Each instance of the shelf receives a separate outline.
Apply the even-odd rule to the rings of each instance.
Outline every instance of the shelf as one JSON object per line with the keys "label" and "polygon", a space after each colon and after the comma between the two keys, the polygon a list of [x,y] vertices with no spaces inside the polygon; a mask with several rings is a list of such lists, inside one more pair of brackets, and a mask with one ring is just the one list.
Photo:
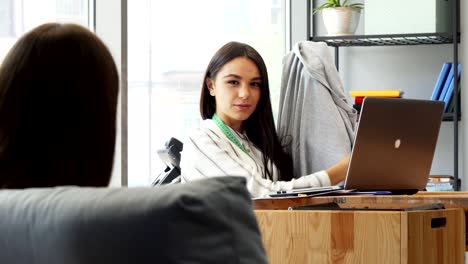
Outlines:
{"label": "shelf", "polygon": [[[446,121],[453,121],[454,119],[453,120],[454,116],[454,113],[444,113],[443,115],[443,119],[441,120]],[[462,120],[461,119],[461,115],[459,112],[458,117],[458,121]]]}
{"label": "shelf", "polygon": [[[334,48],[335,67],[339,70],[339,55],[340,47],[354,47],[401,46],[430,45],[449,44],[453,47],[453,62],[456,66],[459,62],[458,58],[460,38],[460,0],[454,0],[451,9],[452,10],[451,21],[452,27],[450,32],[426,33],[404,34],[390,34],[368,35],[332,36],[316,36],[317,31],[315,27],[319,23],[315,23],[316,18],[311,13],[314,7],[316,1],[306,0],[307,12],[307,41],[324,42],[329,46]],[[461,119],[461,108],[457,99],[457,116],[453,113],[445,113],[443,116],[443,121],[453,123],[454,136],[453,145],[453,173],[455,181],[454,190],[460,191],[459,170],[459,122]]]}
{"label": "shelf", "polygon": [[[408,34],[374,35],[361,35],[339,36],[325,36],[327,37],[320,36],[310,37],[309,40],[316,42],[326,42],[330,46],[336,47],[345,46],[387,46],[410,45],[422,45],[445,44],[449,44],[453,43],[453,33],[419,33],[417,34]],[[457,40],[460,41],[460,34],[458,34]]]}

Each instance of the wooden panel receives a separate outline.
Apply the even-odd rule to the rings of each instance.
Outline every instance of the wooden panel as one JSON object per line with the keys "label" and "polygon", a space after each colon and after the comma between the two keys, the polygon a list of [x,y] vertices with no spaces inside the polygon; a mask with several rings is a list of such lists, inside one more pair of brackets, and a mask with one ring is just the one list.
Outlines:
{"label": "wooden panel", "polygon": [[465,233],[465,224],[464,213],[460,210],[451,209],[449,210],[438,210],[411,212],[407,212],[408,224],[408,251],[412,254],[409,254],[408,263],[465,263],[464,257],[465,245],[464,235]]}
{"label": "wooden panel", "polygon": [[407,214],[403,214],[402,213],[400,225],[401,223],[400,230],[401,238],[402,238],[400,242],[400,263],[405,264],[410,264],[412,263],[407,260],[411,257],[409,255],[410,253],[408,249],[408,219]]}
{"label": "wooden panel", "polygon": [[[298,211],[276,210],[255,210],[263,241],[270,263],[275,264],[296,263],[409,263],[414,264],[425,263],[464,263],[464,236],[465,230],[463,209],[439,210],[406,212],[394,211]],[[445,219],[445,225],[441,224],[441,219]]]}
{"label": "wooden panel", "polygon": [[376,213],[361,211],[349,211],[345,212],[331,211],[256,211],[257,217],[262,234],[263,241],[271,264],[295,263],[362,263],[365,259],[367,263],[400,263],[400,212],[384,212]]}

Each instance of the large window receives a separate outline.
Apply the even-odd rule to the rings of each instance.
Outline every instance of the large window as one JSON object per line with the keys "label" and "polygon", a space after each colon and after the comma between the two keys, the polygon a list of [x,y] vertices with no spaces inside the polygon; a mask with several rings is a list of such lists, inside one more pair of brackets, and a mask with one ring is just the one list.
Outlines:
{"label": "large window", "polygon": [[33,28],[43,23],[50,22],[67,22],[80,24],[84,26],[89,27],[92,16],[90,16],[92,4],[90,4],[91,0],[4,0],[0,0],[0,64],[3,59],[10,48],[21,35]]}
{"label": "large window", "polygon": [[238,41],[248,43],[259,51],[267,63],[272,93],[272,101],[275,112],[278,104],[281,73],[281,60],[285,53],[285,0],[202,0],[198,1],[184,0],[158,1],[142,0],[128,2],[128,170],[128,186],[140,186],[149,185],[157,175],[166,168],[157,155],[157,150],[163,148],[165,142],[172,136],[184,141],[190,129],[197,127],[200,121],[199,106],[199,97],[204,71],[211,57],[217,49],[229,41]]}

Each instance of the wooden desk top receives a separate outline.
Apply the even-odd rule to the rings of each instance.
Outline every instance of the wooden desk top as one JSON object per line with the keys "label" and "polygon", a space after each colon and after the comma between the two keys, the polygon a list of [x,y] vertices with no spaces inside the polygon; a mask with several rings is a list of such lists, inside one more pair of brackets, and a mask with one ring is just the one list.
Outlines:
{"label": "wooden desk top", "polygon": [[417,205],[437,203],[443,203],[446,208],[462,208],[468,213],[468,192],[419,192],[414,195],[359,195],[337,196],[309,197],[275,198],[257,199],[252,202],[255,210],[286,210],[291,206],[296,206],[310,204],[314,204],[331,202],[335,202],[339,204],[343,207],[354,208],[383,208],[393,208],[412,207]]}

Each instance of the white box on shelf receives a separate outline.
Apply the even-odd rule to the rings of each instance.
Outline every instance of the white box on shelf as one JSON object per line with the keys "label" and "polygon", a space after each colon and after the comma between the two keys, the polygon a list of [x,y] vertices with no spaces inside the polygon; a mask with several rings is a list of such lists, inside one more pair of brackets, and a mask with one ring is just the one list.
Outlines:
{"label": "white box on shelf", "polygon": [[365,34],[369,35],[382,34],[401,34],[422,33],[451,32],[452,28],[452,12],[454,0],[366,0],[364,7],[364,26]]}

